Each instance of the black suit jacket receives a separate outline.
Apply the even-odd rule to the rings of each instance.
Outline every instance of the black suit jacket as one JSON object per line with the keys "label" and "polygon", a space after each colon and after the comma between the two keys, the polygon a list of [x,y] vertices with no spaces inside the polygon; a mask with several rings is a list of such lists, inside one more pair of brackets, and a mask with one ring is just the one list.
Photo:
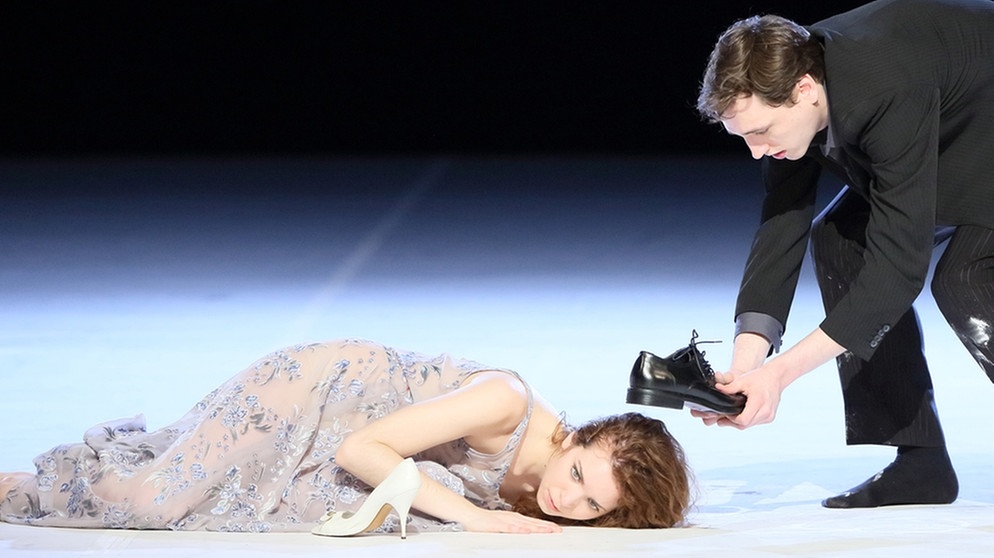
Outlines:
{"label": "black suit jacket", "polygon": [[807,243],[815,202],[815,190],[822,167],[839,174],[851,189],[868,200],[872,209],[866,232],[865,266],[845,297],[828,314],[820,326],[830,337],[864,360],[871,357],[882,335],[907,311],[925,284],[937,225],[975,224],[994,229],[994,3],[989,0],[880,0],[809,26],[809,30],[824,43],[830,135],[839,143],[830,159],[814,144],[804,158],[795,162],[764,157],[762,164],[766,194],[761,221],[745,271],[737,303],[736,316],[749,311],[768,315],[785,325]]}

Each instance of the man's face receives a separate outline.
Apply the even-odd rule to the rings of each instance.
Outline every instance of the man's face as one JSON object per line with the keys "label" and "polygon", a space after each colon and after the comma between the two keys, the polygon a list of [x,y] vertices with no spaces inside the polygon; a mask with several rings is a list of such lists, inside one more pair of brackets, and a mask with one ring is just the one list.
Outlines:
{"label": "man's face", "polygon": [[807,78],[802,78],[795,92],[795,102],[773,107],[756,95],[740,96],[721,119],[726,131],[743,138],[755,160],[767,155],[778,159],[799,159],[803,157],[815,135],[827,126],[827,108],[820,85]]}

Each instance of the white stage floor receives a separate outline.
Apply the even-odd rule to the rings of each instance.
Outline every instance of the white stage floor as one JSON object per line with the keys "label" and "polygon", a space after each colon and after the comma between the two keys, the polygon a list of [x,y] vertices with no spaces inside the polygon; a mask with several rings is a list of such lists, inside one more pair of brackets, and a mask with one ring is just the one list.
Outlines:
{"label": "white stage floor", "polygon": [[[426,353],[444,352],[519,371],[573,422],[634,409],[665,420],[688,453],[700,493],[690,528],[641,531],[570,528],[560,535],[413,534],[406,542],[386,535],[333,540],[304,534],[242,535],[47,529],[0,524],[0,556],[7,557],[89,556],[373,556],[725,556],[989,556],[994,545],[994,450],[986,414],[994,389],[947,327],[927,292],[918,304],[950,452],[960,477],[961,495],[954,505],[855,510],[823,510],[820,500],[861,482],[893,458],[886,448],[844,446],[841,398],[833,366],[823,367],[788,388],[775,423],[743,432],[705,427],[685,412],[624,404],[629,369],[640,349],[665,354],[687,343],[691,330],[726,343],[705,347],[717,370],[728,365],[736,284],[758,215],[758,170],[745,156],[736,160],[602,159],[399,159],[0,161],[0,448],[0,471],[29,470],[33,456],[61,442],[79,440],[85,428],[105,420],[144,412],[152,429],[173,421],[215,386],[269,350],[300,341],[356,336]],[[791,344],[817,325],[822,316],[813,278],[805,269],[785,340]]]}

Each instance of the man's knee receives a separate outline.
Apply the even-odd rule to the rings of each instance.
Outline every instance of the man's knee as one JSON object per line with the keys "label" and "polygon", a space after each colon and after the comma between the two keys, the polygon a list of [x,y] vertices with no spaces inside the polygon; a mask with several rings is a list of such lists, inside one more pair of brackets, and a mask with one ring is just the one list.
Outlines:
{"label": "man's knee", "polygon": [[822,215],[812,222],[810,236],[809,250],[812,257],[816,262],[823,260],[829,251],[827,247],[829,235],[827,231],[828,226]]}
{"label": "man's knee", "polygon": [[964,305],[971,299],[973,287],[964,279],[961,274],[949,272],[946,268],[939,266],[935,272],[930,285],[930,291],[939,309],[947,318],[963,309]]}

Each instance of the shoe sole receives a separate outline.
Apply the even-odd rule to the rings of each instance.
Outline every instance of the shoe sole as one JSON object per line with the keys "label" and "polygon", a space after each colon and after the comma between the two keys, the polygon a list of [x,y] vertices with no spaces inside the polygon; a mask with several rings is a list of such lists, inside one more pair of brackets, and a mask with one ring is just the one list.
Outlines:
{"label": "shoe sole", "polygon": [[687,407],[692,409],[728,415],[737,415],[744,409],[744,401],[741,405],[733,402],[728,405],[723,405],[719,402],[703,400],[695,397],[691,394],[679,394],[644,388],[629,388],[626,399],[627,403],[675,409],[681,409]]}

